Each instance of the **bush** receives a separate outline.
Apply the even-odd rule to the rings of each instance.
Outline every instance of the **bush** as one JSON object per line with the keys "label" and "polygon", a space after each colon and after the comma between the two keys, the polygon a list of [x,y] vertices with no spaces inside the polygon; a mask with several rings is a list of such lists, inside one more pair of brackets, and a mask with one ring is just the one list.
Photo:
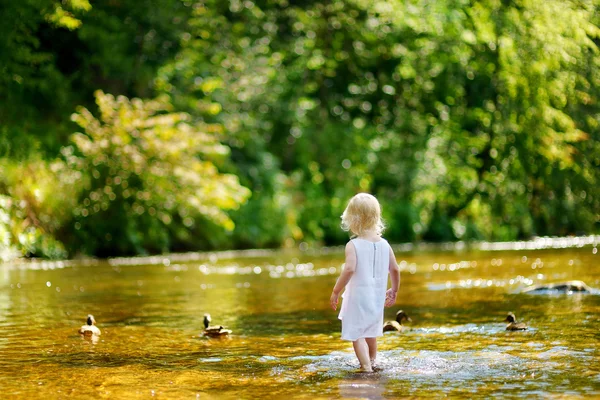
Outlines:
{"label": "bush", "polygon": [[117,254],[141,254],[169,251],[173,246],[172,240],[182,231],[193,229],[197,218],[206,218],[222,229],[233,230],[234,224],[225,211],[238,208],[250,195],[250,191],[241,185],[235,175],[219,173],[217,164],[225,160],[230,149],[219,142],[221,125],[192,122],[189,114],[169,112],[170,106],[164,99],[147,101],[117,97],[97,91],[95,95],[100,114],[99,119],[83,106],[71,118],[85,131],[72,136],[73,145],[63,148],[63,154],[71,168],[83,174],[83,188],[74,211],[74,228],[77,233],[70,244],[71,248],[88,253],[106,256]]}
{"label": "bush", "polygon": [[60,239],[64,226],[72,219],[71,210],[75,207],[79,188],[77,184],[81,177],[81,173],[72,170],[61,160],[47,162],[38,157],[33,156],[29,159],[20,162],[7,159],[0,160],[0,251],[0,258],[11,258],[17,255],[63,258],[67,253]]}

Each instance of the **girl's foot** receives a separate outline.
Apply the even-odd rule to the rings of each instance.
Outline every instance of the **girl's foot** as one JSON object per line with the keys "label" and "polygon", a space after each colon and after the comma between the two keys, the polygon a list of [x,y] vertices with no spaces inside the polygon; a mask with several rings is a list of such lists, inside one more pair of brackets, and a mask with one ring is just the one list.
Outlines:
{"label": "girl's foot", "polygon": [[367,373],[371,373],[373,372],[373,368],[369,366],[370,367],[366,367],[362,366],[360,368],[360,372]]}
{"label": "girl's foot", "polygon": [[371,360],[371,365],[373,372],[378,372],[382,370],[382,368],[376,363],[374,359]]}

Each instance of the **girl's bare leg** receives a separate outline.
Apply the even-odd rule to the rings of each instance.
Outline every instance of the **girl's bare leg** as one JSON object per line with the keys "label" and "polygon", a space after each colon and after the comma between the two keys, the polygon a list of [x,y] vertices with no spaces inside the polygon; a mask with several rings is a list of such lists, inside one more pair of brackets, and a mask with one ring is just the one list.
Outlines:
{"label": "girl's bare leg", "polygon": [[353,341],[353,345],[355,353],[359,361],[361,366],[361,370],[365,372],[372,372],[372,369],[369,354],[369,347],[366,342],[364,338],[363,338]]}
{"label": "girl's bare leg", "polygon": [[372,367],[374,366],[377,354],[377,342],[376,338],[365,338],[366,343],[368,347],[369,353],[370,362]]}

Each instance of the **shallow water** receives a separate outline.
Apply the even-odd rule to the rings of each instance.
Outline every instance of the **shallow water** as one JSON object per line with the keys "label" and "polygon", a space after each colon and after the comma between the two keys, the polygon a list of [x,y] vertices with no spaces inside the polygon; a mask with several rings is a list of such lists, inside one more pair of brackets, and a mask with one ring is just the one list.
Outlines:
{"label": "shallow water", "polygon": [[[391,320],[398,309],[404,309],[412,318],[402,333],[387,333],[379,341],[378,373],[361,374],[349,343],[340,340],[340,323],[328,305],[329,294],[339,272],[343,253],[338,249],[308,252],[250,252],[176,255],[164,257],[57,263],[0,264],[0,390],[3,398],[94,396],[98,398],[280,398],[321,398],[476,397],[600,397],[600,313],[600,294],[519,294],[527,285],[577,279],[600,289],[600,256],[593,244],[580,247],[536,250],[522,246],[515,250],[468,250],[461,247],[397,249],[397,257],[402,267],[401,289],[396,306],[386,310],[386,318]],[[230,339],[210,339],[201,336],[203,313],[211,313],[214,322],[234,330]],[[93,313],[103,334],[96,344],[83,339],[76,333],[88,313]],[[507,332],[503,321],[509,310],[529,325],[529,331]]]}

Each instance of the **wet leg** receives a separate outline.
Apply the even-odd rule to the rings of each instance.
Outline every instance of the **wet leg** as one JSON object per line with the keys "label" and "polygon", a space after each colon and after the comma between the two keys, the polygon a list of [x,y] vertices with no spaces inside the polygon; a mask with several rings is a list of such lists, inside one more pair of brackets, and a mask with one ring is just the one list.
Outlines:
{"label": "wet leg", "polygon": [[371,365],[373,368],[375,363],[377,354],[377,339],[375,338],[365,338],[366,343],[368,347],[369,353],[369,357]]}
{"label": "wet leg", "polygon": [[361,366],[361,370],[365,372],[372,372],[372,369],[369,356],[369,347],[366,342],[364,338],[361,338],[353,342],[353,345],[355,353],[359,361]]}

